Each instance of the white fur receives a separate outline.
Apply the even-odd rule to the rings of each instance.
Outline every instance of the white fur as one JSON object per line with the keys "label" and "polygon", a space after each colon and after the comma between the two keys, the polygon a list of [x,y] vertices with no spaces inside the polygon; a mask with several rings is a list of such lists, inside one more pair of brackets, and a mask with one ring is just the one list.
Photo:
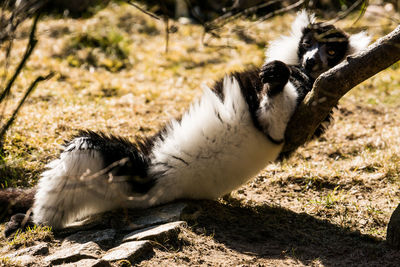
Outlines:
{"label": "white fur", "polygon": [[352,54],[357,53],[367,48],[371,40],[371,37],[367,34],[368,33],[364,31],[350,36],[349,39],[349,43],[350,47],[348,55]]}
{"label": "white fur", "polygon": [[[119,206],[118,202],[121,198],[121,194],[126,193],[125,187],[118,183],[110,179],[105,175],[100,173],[103,167],[103,162],[101,154],[97,150],[74,150],[70,152],[63,152],[58,159],[51,162],[46,166],[49,169],[43,173],[39,181],[33,209],[33,219],[35,223],[43,223],[51,226],[55,228],[62,228],[69,222],[78,217],[110,210]],[[78,138],[74,142],[81,142]],[[84,149],[85,143],[82,148]]]}
{"label": "white fur", "polygon": [[[43,173],[40,179],[33,209],[34,220],[60,229],[75,218],[121,207],[136,208],[144,208],[154,205],[168,202],[179,198],[214,199],[232,191],[253,177],[271,161],[275,160],[284,145],[271,142],[267,135],[276,140],[283,140],[287,124],[295,109],[298,95],[292,83],[286,84],[282,93],[271,97],[265,96],[261,101],[256,116],[263,131],[258,130],[253,123],[249,109],[236,78],[226,76],[223,83],[224,100],[222,100],[208,88],[204,88],[204,93],[200,100],[194,103],[183,116],[181,121],[172,120],[161,138],[156,141],[151,154],[149,176],[157,181],[147,194],[135,196],[130,193],[125,177],[114,177],[105,170],[101,153],[95,149],[88,148],[84,138],[76,138],[60,157],[47,165],[48,170]],[[298,64],[297,48],[304,28],[315,20],[313,15],[308,15],[303,9],[292,25],[291,36],[283,36],[272,43],[267,51],[267,61],[280,60],[287,64]],[[364,32],[350,37],[350,54],[366,48],[370,39]]]}
{"label": "white fur", "polygon": [[264,127],[264,131],[268,133],[274,140],[283,140],[287,124],[293,113],[295,108],[298,95],[295,87],[289,82],[286,85],[282,93],[277,95],[272,98],[265,96],[261,102],[260,107],[258,111],[258,119]]}
{"label": "white fur", "polygon": [[[105,170],[101,153],[95,149],[88,148],[84,138],[76,138],[60,157],[47,165],[48,170],[43,173],[40,179],[33,209],[35,223],[44,223],[59,229],[78,217],[123,207],[134,208],[144,208],[154,205],[168,202],[179,198],[214,199],[232,191],[253,177],[271,161],[275,160],[284,145],[271,142],[267,135],[276,140],[283,140],[287,124],[295,109],[298,95],[293,85],[289,83],[285,86],[283,92],[272,97],[265,96],[261,101],[256,116],[263,131],[258,130],[253,123],[249,109],[236,79],[226,75],[223,84],[224,99],[222,100],[208,88],[204,88],[204,93],[200,100],[194,103],[183,116],[181,121],[172,120],[161,138],[156,141],[151,154],[149,176],[157,181],[149,192],[141,196],[131,195],[125,177],[114,177]],[[283,36],[272,43],[267,51],[267,62],[279,60],[289,64],[298,64],[297,48],[304,28],[315,20],[313,15],[309,15],[303,10],[298,15],[292,27],[290,36]],[[369,42],[369,37],[363,32],[350,37],[350,54],[365,49]]]}
{"label": "white fur", "polygon": [[[276,60],[282,61],[287,64],[291,64],[295,65],[300,63],[297,52],[298,50],[298,45],[301,39],[303,29],[307,27],[311,23],[315,23],[316,20],[314,14],[308,14],[306,10],[303,10],[299,12],[298,11],[295,21],[292,23],[290,35],[288,36],[282,36],[278,39],[270,43],[266,52],[266,58],[265,62],[270,62]],[[370,36],[365,32],[362,32],[349,36],[349,50],[347,56],[361,51],[365,49],[369,44],[371,40]]]}
{"label": "white fur", "polygon": [[[318,47],[319,46],[315,45],[310,49],[303,55],[302,62],[298,62],[300,63],[304,66],[306,64],[307,60],[313,58],[319,53]],[[318,67],[318,65],[313,66],[316,67]],[[321,57],[324,58],[326,57]]]}
{"label": "white fur", "polygon": [[[264,133],[255,128],[251,119],[249,109],[242,94],[238,83],[234,78],[226,76],[224,80],[224,101],[222,102],[210,89],[206,88],[203,96],[198,102],[191,106],[190,110],[184,115],[181,122],[173,121],[168,128],[163,140],[159,139],[153,151],[151,175],[158,176],[158,181],[155,187],[145,196],[141,198],[134,198],[129,202],[128,207],[144,207],[170,201],[179,198],[214,199],[232,191],[246,182],[253,177],[271,161],[275,160],[281,151],[283,144],[278,145],[271,142]],[[278,138],[283,138],[284,130],[296,104],[297,94],[292,91],[294,87],[286,86],[283,95],[275,96],[278,100],[271,103],[266,108],[260,107],[259,116],[265,118],[266,123],[265,128],[279,135]],[[275,130],[275,121],[279,129]]]}
{"label": "white fur", "polygon": [[[132,196],[127,191],[128,185],[124,180],[120,183],[113,181],[100,171],[104,166],[101,154],[94,149],[86,149],[85,144],[80,138],[75,139],[71,145],[82,149],[66,148],[59,158],[51,162],[39,181],[33,212],[35,222],[49,225],[59,229],[78,217],[114,209],[119,207],[136,208],[144,208],[181,198],[204,199],[214,199],[232,191],[253,177],[271,161],[275,160],[282,148],[283,144],[274,144],[267,137],[265,133],[255,128],[246,102],[236,79],[230,76],[226,76],[223,83],[224,98],[223,102],[210,88],[205,88],[202,98],[193,104],[183,116],[181,121],[172,120],[161,138],[157,140],[152,151],[149,175],[157,180],[155,186],[143,196]],[[282,139],[287,123],[295,109],[297,96],[293,86],[288,84],[282,93],[275,96],[273,100],[266,98],[262,101],[257,114],[264,130],[276,139]]]}
{"label": "white fur", "polygon": [[303,29],[307,27],[311,23],[315,23],[315,18],[314,14],[308,14],[305,10],[301,10],[303,11],[298,12],[295,20],[291,26],[291,31],[289,36],[282,36],[278,39],[270,43],[268,48],[266,52],[266,62],[270,62],[276,60],[282,61],[287,64],[298,64],[299,60],[297,53],[298,49],[298,45],[301,39]]}

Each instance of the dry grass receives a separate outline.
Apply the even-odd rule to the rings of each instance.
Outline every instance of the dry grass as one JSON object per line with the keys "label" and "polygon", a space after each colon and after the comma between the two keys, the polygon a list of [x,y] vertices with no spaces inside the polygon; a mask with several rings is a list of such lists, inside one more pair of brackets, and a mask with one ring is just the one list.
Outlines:
{"label": "dry grass", "polygon": [[[47,17],[39,23],[38,34],[40,41],[26,68],[17,82],[8,106],[12,107],[36,75],[47,74],[50,70],[57,71],[57,76],[40,85],[23,108],[17,120],[7,136],[5,160],[7,164],[0,182],[15,186],[34,184],[45,163],[57,156],[61,142],[82,128],[104,131],[134,139],[136,135],[147,135],[155,131],[170,118],[179,116],[188,106],[192,99],[200,95],[202,83],[210,84],[227,72],[261,64],[263,60],[263,47],[268,41],[287,31],[293,15],[289,14],[258,25],[243,21],[228,25],[221,34],[223,39],[208,40],[209,47],[201,44],[202,28],[194,25],[178,25],[178,32],[171,35],[169,53],[164,55],[163,25],[127,6],[111,5],[91,18],[76,20]],[[157,251],[154,259],[142,263],[151,265],[172,263],[186,265],[216,264],[317,265],[329,264],[330,253],[318,255],[301,249],[305,245],[298,240],[282,245],[261,246],[253,250],[246,247],[247,241],[239,239],[242,230],[251,232],[252,228],[232,219],[241,228],[226,232],[218,227],[219,223],[232,223],[231,218],[248,219],[240,214],[248,212],[250,217],[261,222],[253,227],[263,226],[264,231],[273,227],[302,227],[301,219],[323,228],[328,223],[325,234],[338,231],[337,239],[345,239],[357,232],[359,238],[377,239],[372,250],[380,252],[390,214],[400,201],[400,137],[399,115],[400,99],[400,63],[364,82],[343,98],[335,115],[335,123],[324,136],[302,148],[289,160],[268,166],[257,178],[233,193],[230,201],[214,204],[213,209],[228,214],[227,218],[218,220],[218,213],[209,215],[208,220],[194,222],[186,238],[189,245],[183,247],[177,255],[174,251]],[[364,18],[354,26],[361,28],[368,27],[374,38],[385,35],[395,24]],[[289,230],[292,235],[298,234],[311,242],[317,242],[320,232],[314,232],[312,227],[302,233]],[[12,60],[18,62],[26,42],[22,39],[16,42]],[[215,232],[215,236],[197,234],[201,227]],[[280,224],[261,219],[260,215],[275,218]],[[364,259],[362,255],[348,254],[354,258],[354,263]],[[356,242],[350,246],[368,247],[370,243]],[[228,242],[231,234],[240,244],[233,245]],[[340,242],[333,241],[331,250],[341,246]],[[340,22],[343,27],[351,25],[352,20]],[[21,36],[25,36],[30,29],[27,23]],[[263,235],[259,229],[252,232]],[[249,241],[249,247],[257,245]],[[350,230],[350,235],[341,233]]]}

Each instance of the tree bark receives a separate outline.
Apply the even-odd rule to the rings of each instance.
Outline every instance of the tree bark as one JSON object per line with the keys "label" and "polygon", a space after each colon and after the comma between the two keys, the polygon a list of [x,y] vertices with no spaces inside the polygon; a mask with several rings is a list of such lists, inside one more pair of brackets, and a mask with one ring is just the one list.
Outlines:
{"label": "tree bark", "polygon": [[289,123],[285,135],[285,145],[282,152],[289,152],[294,150],[308,141],[313,135],[318,126],[326,117],[339,100],[342,97],[355,86],[357,85],[400,60],[400,25],[394,31],[380,39],[369,47],[364,51],[356,55],[347,57],[345,61],[321,75],[315,82],[312,90],[299,106]]}
{"label": "tree bark", "polygon": [[[305,143],[310,140],[318,126],[324,119],[343,96],[355,86],[357,85],[400,60],[400,25],[395,30],[380,39],[364,51],[356,55],[348,57],[346,60],[332,69],[322,74],[315,82],[312,90],[299,106],[288,125],[285,135],[286,142],[282,152],[289,152],[294,150]],[[390,246],[396,249],[400,249],[400,204],[392,215],[388,226],[387,235],[387,241]]]}

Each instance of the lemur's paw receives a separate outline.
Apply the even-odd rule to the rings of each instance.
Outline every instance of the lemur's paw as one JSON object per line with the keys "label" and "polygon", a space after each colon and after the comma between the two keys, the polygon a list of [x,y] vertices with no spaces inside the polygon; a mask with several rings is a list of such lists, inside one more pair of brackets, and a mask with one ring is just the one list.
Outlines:
{"label": "lemur's paw", "polygon": [[280,61],[272,61],[262,66],[259,76],[263,84],[268,84],[268,92],[267,90],[268,95],[272,96],[280,92],[289,80],[290,74],[290,70],[288,66],[284,63]]}
{"label": "lemur's paw", "polygon": [[5,226],[4,234],[6,238],[7,237],[14,233],[18,230],[20,230],[24,231],[28,226],[31,227],[34,225],[31,216],[21,213],[19,213],[12,216]]}

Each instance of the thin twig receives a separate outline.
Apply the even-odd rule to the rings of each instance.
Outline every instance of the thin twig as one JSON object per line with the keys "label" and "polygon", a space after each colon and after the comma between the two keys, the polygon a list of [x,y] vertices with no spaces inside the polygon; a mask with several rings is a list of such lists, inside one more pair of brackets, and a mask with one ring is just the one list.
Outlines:
{"label": "thin twig", "polygon": [[[271,0],[266,3],[259,4],[245,9],[240,11],[232,11],[232,10],[216,18],[212,21],[208,23],[203,23],[202,25],[204,29],[204,35],[207,33],[213,36],[213,37],[220,38],[220,37],[215,31],[221,28],[228,23],[243,16],[247,16],[254,13],[258,10],[280,2],[282,1],[275,0]],[[203,36],[202,40],[205,40]],[[202,42],[204,45],[204,41]]]}
{"label": "thin twig", "polygon": [[[0,43],[9,40],[13,40],[15,32],[18,27],[22,22],[38,13],[44,5],[45,6],[50,0],[25,0],[17,2],[20,3],[12,7],[12,11],[7,19],[4,12],[1,14],[0,37]],[[11,1],[6,1],[2,6],[3,9],[11,8],[11,4],[7,3]]]}
{"label": "thin twig", "polygon": [[231,11],[220,16],[216,18],[208,24],[212,25],[225,24],[239,17],[244,16],[248,16],[249,14],[253,14],[259,10],[259,9],[267,7],[276,3],[282,2],[278,0],[273,0],[265,3],[260,4],[253,6],[250,7],[240,11],[233,12]]}
{"label": "thin twig", "polygon": [[20,109],[24,103],[27,98],[32,92],[36,87],[38,83],[42,81],[47,80],[54,76],[54,72],[52,72],[45,76],[40,76],[36,78],[25,93],[23,97],[20,101],[17,107],[14,111],[12,115],[8,120],[6,124],[1,128],[0,135],[0,149],[2,144],[1,144],[5,134],[14,121]]}
{"label": "thin twig", "polygon": [[256,24],[260,23],[270,18],[275,16],[289,11],[299,7],[300,6],[305,3],[305,0],[301,0],[297,2],[288,6],[271,12],[257,20],[257,22]]}
{"label": "thin twig", "polygon": [[34,49],[37,43],[37,40],[35,36],[36,29],[37,25],[40,15],[40,13],[38,13],[35,18],[32,27],[27,48],[23,57],[12,77],[10,79],[6,87],[0,95],[0,104],[9,93],[13,84],[25,65],[27,61]]}
{"label": "thin twig", "polygon": [[[370,10],[366,10],[366,13],[370,14],[376,17],[383,18],[384,18],[395,23],[400,24],[400,20],[395,17],[388,15],[383,14],[382,12],[378,12]],[[371,27],[380,27],[382,28],[387,25],[391,25],[389,24],[380,24],[376,26],[369,26],[368,24],[368,28]]]}
{"label": "thin twig", "polygon": [[358,21],[362,16],[365,12],[366,7],[368,3],[368,0],[359,0],[355,2],[350,7],[343,12],[341,13],[335,18],[331,20],[326,22],[326,24],[333,24],[340,20],[344,19],[346,17],[353,11],[361,4],[364,2],[365,3],[364,7],[361,11],[361,12],[356,21]]}
{"label": "thin twig", "polygon": [[166,16],[164,17],[165,29],[165,43],[166,41],[165,46],[165,52],[167,55],[169,48],[169,32],[170,34],[169,29],[169,20],[168,16]]}
{"label": "thin twig", "polygon": [[131,5],[140,11],[155,19],[160,20],[160,18],[156,15],[142,8],[136,4],[129,0],[126,2]]}

